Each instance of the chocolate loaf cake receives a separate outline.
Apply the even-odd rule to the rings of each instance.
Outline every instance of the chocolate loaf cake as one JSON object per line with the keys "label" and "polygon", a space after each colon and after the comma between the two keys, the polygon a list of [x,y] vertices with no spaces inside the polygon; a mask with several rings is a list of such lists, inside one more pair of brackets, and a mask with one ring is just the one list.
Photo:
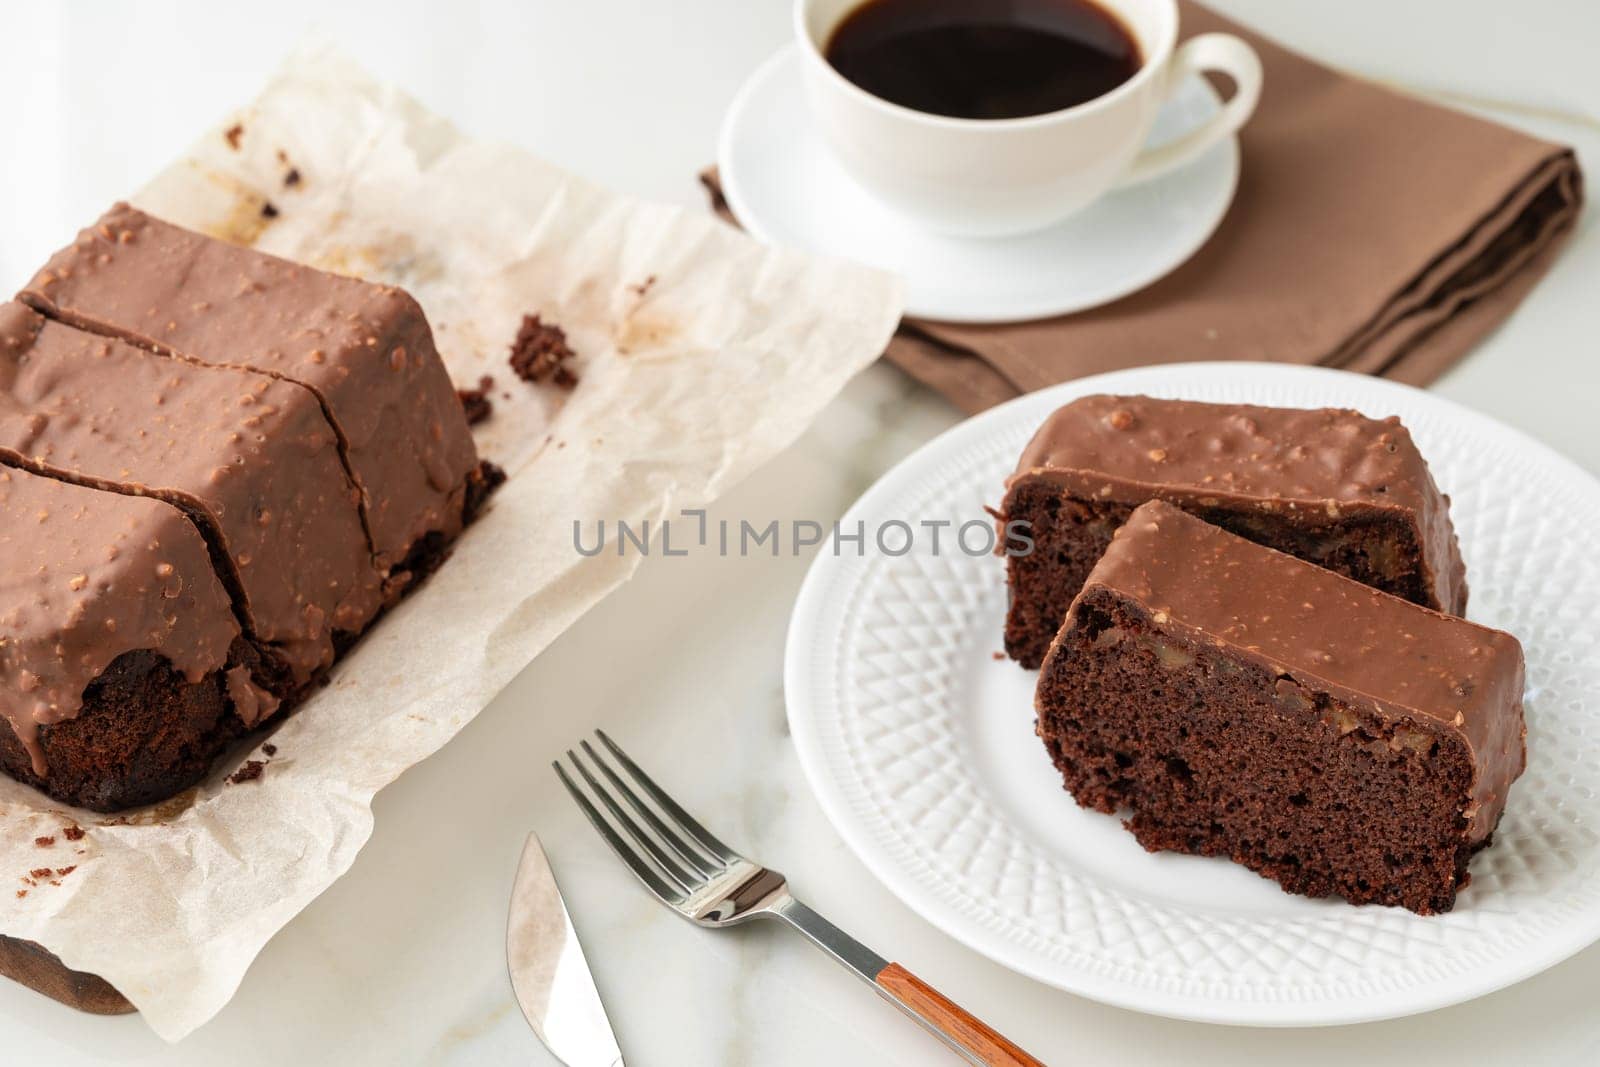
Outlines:
{"label": "chocolate loaf cake", "polygon": [[197,781],[229,742],[298,703],[384,610],[439,561],[503,475],[479,458],[421,310],[400,290],[341,278],[210,240],[119,205],[35,277],[19,303],[0,304],[0,514],[8,550],[0,571],[12,589],[0,634],[0,685],[11,730],[0,730],[0,768],[62,800],[104,811],[160,800]]}
{"label": "chocolate loaf cake", "polygon": [[1464,569],[1444,498],[1405,427],[1394,418],[1376,421],[1349,410],[1307,410],[1098,395],[1081,398],[1053,413],[1028,445],[1007,485],[1000,522],[1027,522],[1034,542],[1033,552],[1007,560],[1011,599],[1005,634],[1005,650],[1025,667],[1038,667],[1076,592],[1121,523],[1144,501],[1160,498],[1233,532],[1421,605],[1458,615],[1464,611],[1467,597]]}
{"label": "chocolate loaf cake", "polygon": [[1128,811],[1127,826],[1145,847],[1232,858],[1297,893],[1401,906],[1426,915],[1451,909],[1473,853],[1487,845],[1503,811],[1509,786],[1524,770],[1523,655],[1514,637],[1418,606],[1231,534],[1161,501],[1136,508],[1090,573],[1046,659],[1037,688],[1037,731],[1078,804],[1105,812]]}
{"label": "chocolate loaf cake", "polygon": [[202,363],[242,367],[298,383],[316,394],[337,434],[348,467],[362,495],[364,515],[381,571],[392,581],[402,580],[412,561],[458,534],[478,461],[470,432],[420,306],[402,290],[343,277],[205,237],[119,203],[46,264],[22,290],[21,299],[52,319]]}

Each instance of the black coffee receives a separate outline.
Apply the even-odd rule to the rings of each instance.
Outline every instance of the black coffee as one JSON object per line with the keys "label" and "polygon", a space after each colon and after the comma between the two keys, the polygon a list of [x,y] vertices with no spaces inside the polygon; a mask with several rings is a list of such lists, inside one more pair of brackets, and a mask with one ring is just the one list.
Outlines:
{"label": "black coffee", "polygon": [[1138,45],[1117,17],[1089,0],[869,0],[846,17],[828,40],[824,53],[830,64],[855,85],[887,101],[923,112],[969,119],[1002,119],[1049,113],[1093,100],[1129,80],[1143,64]]}

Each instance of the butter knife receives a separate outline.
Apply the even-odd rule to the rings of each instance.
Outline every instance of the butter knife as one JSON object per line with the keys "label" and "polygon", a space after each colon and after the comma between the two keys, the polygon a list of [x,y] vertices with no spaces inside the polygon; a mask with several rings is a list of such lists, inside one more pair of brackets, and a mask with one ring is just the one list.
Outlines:
{"label": "butter knife", "polygon": [[548,1049],[567,1067],[624,1067],[621,1054],[553,873],[537,836],[530,833],[522,853],[512,893],[506,943],[509,974],[514,994],[528,1023]]}

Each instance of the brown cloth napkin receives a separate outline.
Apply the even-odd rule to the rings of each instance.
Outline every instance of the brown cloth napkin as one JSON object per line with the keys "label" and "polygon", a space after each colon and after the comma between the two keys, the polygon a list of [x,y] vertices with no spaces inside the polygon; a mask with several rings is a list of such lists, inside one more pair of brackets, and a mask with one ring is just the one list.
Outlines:
{"label": "brown cloth napkin", "polygon": [[[1580,211],[1583,179],[1572,150],[1342,74],[1285,49],[1193,2],[1181,4],[1184,35],[1222,29],[1248,39],[1263,60],[1265,84],[1258,110],[1240,134],[1242,165],[1238,195],[1215,235],[1189,262],[1147,289],[1100,308],[1060,318],[997,326],[967,326],[906,319],[885,356],[971,413],[1062,380],[1137,365],[1218,359],[1320,364],[1426,385],[1508,315],[1551,262]],[[702,176],[719,211],[726,212],[713,171]]]}

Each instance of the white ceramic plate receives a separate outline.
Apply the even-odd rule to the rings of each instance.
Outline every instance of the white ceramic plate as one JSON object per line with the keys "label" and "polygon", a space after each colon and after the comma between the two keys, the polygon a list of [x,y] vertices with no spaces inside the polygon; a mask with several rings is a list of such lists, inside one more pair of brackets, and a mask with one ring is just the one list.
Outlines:
{"label": "white ceramic plate", "polygon": [[[873,872],[918,914],[983,954],[1042,982],[1123,1007],[1186,1019],[1249,1025],[1316,1025],[1404,1016],[1480,996],[1548,968],[1600,937],[1600,564],[1592,551],[1600,524],[1600,483],[1549,449],[1483,416],[1406,386],[1330,370],[1224,363],[1143,368],[1081,380],[1018,399],[957,426],[897,466],[862,497],[843,521],[847,532],[866,522],[868,554],[819,555],[796,603],[787,646],[786,685],[790,725],[807,776],[830,820]],[[1470,617],[1521,637],[1528,659],[1528,772],[1514,785],[1493,845],[1472,861],[1472,880],[1448,915],[1423,918],[1400,909],[1301,898],[1225,860],[1145,852],[1115,818],[1079,809],[1066,793],[1031,728],[1034,673],[997,659],[1006,597],[1000,559],[928,550],[928,538],[897,558],[871,548],[871,532],[882,522],[981,518],[1035,427],[1058,405],[1096,391],[1309,407],[1335,405],[1404,418],[1447,493],[1469,568]]]}
{"label": "white ceramic plate", "polygon": [[[1215,230],[1233,198],[1240,167],[1237,140],[1226,138],[1196,160],[1161,177],[1113,192],[1056,227],[1010,239],[954,238],[925,232],[884,206],[843,171],[810,120],[801,87],[798,50],[790,44],[747,80],[724,118],[718,152],[719,173],[730,208],[746,230],[764,241],[851,259],[897,273],[907,280],[907,314],[920,318],[969,323],[1018,321],[1078,311],[1103,304],[1149,285],[1185,262]],[[1159,115],[1150,142],[1157,145],[1190,129],[1214,114],[1220,105],[1215,93],[1199,75],[1192,77]]]}

